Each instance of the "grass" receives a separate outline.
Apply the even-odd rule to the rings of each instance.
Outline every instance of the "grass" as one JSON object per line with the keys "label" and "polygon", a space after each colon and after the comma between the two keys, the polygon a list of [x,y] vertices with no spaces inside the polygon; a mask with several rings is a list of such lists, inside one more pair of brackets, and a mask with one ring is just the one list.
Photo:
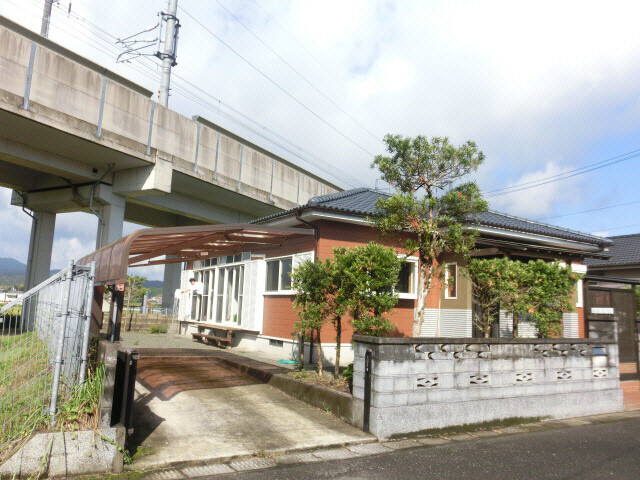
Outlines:
{"label": "grass", "polygon": [[17,335],[0,336],[0,458],[18,442],[35,430],[45,427],[49,419],[47,408],[49,401],[52,373],[48,360],[47,347],[37,336],[33,331]]}
{"label": "grass", "polygon": [[153,334],[162,334],[167,333],[167,329],[166,327],[158,326],[153,326],[151,327],[150,328],[150,333]]}
{"label": "grass", "polygon": [[[48,409],[50,399],[53,373],[49,363],[47,346],[37,336],[34,331],[21,334],[0,336],[0,461],[4,459],[18,444],[36,430],[51,428],[51,419]],[[98,425],[100,401],[102,390],[103,368],[100,364],[97,368],[88,370],[87,379],[83,384],[75,386],[68,395],[61,386],[58,408],[55,418],[55,429],[69,431],[84,429],[97,429]]]}
{"label": "grass", "polygon": [[58,411],[56,415],[56,428],[61,430],[68,431],[87,429],[98,429],[98,424],[100,403],[103,385],[104,366],[100,363],[98,367],[87,372],[87,378],[85,382],[74,387],[70,395],[65,398],[62,402],[58,404]]}
{"label": "grass", "polygon": [[342,376],[337,380],[334,379],[332,374],[320,375],[314,371],[296,371],[288,373],[289,377],[309,383],[324,386],[345,393],[349,393],[349,389],[348,380]]}

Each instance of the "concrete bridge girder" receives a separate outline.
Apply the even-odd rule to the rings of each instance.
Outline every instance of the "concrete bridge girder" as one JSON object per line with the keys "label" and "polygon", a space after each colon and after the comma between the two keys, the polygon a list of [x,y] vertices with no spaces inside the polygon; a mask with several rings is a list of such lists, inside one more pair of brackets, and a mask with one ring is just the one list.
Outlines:
{"label": "concrete bridge girder", "polygon": [[[199,116],[188,118],[155,103],[152,92],[32,32],[0,15],[0,145],[0,185],[22,193],[13,195],[11,204],[32,209],[35,214],[31,237],[29,278],[34,286],[48,275],[54,229],[56,213],[77,211],[90,212],[89,205],[105,220],[97,235],[97,246],[119,238],[124,220],[149,226],[176,226],[206,223],[230,223],[243,222],[306,202],[310,197],[340,191],[339,187]],[[169,269],[169,275],[174,282],[179,271]]]}

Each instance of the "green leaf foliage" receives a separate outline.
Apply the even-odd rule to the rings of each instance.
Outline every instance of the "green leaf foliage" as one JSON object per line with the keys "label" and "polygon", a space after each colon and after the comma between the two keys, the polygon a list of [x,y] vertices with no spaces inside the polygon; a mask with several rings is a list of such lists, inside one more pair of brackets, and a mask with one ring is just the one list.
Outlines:
{"label": "green leaf foliage", "polygon": [[495,258],[491,259],[471,259],[468,264],[468,274],[471,280],[474,299],[477,308],[474,317],[475,324],[488,336],[491,321],[491,311],[500,308],[512,314],[514,336],[518,336],[518,321],[525,318],[534,322],[539,337],[544,338],[562,334],[562,313],[574,310],[571,296],[581,276],[573,272],[570,267],[563,266],[558,262],[546,262],[540,259],[527,262],[514,261],[504,258]]}
{"label": "green leaf foliage", "polygon": [[147,278],[142,276],[131,275],[127,275],[126,290],[127,308],[130,308],[131,304],[135,304],[142,303],[145,294],[149,293],[149,289],[143,286],[144,282],[146,282]]}
{"label": "green leaf foliage", "polygon": [[394,325],[383,316],[396,305],[398,299],[395,289],[402,263],[392,248],[388,248],[374,242],[370,242],[366,245],[349,249],[339,248],[334,249],[336,268],[339,278],[337,292],[337,297],[349,311],[352,317],[352,324],[355,333],[378,336],[392,329]]}
{"label": "green leaf foliage", "polygon": [[425,297],[430,289],[434,276],[439,275],[438,258],[442,251],[466,255],[474,246],[477,232],[464,226],[468,215],[487,210],[487,202],[483,200],[480,190],[474,182],[463,182],[464,177],[476,171],[484,160],[484,156],[472,141],[459,146],[452,145],[447,137],[435,137],[428,139],[422,135],[413,138],[396,135],[388,135],[384,138],[389,156],[380,155],[375,158],[371,166],[379,170],[382,178],[396,189],[396,195],[378,200],[373,221],[382,234],[393,238],[410,254],[419,254],[420,270],[418,289],[418,305],[414,317],[414,335],[418,334],[422,322]]}

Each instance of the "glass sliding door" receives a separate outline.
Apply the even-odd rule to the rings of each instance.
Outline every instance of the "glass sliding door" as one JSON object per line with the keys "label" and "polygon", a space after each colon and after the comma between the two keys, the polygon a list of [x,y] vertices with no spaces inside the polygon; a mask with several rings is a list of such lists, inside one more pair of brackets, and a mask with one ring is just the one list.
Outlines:
{"label": "glass sliding door", "polygon": [[222,268],[217,268],[217,283],[216,306],[216,322],[221,324],[223,317],[224,297],[225,277],[225,273],[226,269]]}

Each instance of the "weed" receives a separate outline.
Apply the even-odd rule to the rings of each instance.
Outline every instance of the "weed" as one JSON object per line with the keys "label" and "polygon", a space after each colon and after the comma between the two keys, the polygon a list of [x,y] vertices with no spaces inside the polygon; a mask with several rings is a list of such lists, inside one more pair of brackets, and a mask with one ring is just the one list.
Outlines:
{"label": "weed", "polygon": [[97,429],[98,425],[99,411],[103,385],[104,367],[101,362],[95,370],[88,370],[85,382],[74,387],[70,395],[58,405],[58,411],[56,415],[56,425],[61,430]]}
{"label": "weed", "polygon": [[47,411],[50,395],[52,379],[52,369],[48,359],[48,350],[46,344],[40,340],[35,332],[27,332],[23,334],[0,336],[0,423],[3,427],[0,431],[0,460],[15,446],[34,431],[47,425],[50,419]]}
{"label": "weed", "polygon": [[150,329],[150,333],[153,334],[162,334],[167,333],[167,329],[166,327],[158,326],[152,326]]}

